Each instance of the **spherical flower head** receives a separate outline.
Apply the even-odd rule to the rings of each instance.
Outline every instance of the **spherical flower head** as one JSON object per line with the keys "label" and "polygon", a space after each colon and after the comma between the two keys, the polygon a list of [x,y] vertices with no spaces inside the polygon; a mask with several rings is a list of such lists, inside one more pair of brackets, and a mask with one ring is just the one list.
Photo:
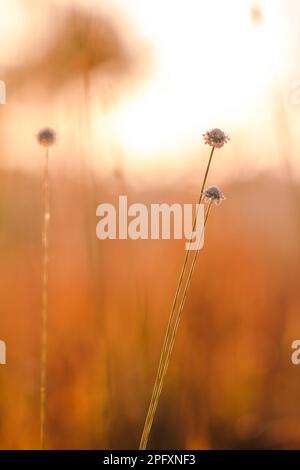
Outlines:
{"label": "spherical flower head", "polygon": [[216,186],[212,186],[210,187],[204,191],[204,200],[209,202],[213,202],[217,205],[221,204],[222,201],[225,200],[225,197],[221,190]]}
{"label": "spherical flower head", "polygon": [[56,133],[50,128],[45,128],[41,130],[40,130],[37,135],[37,140],[39,144],[45,147],[53,146],[56,140]]}
{"label": "spherical flower head", "polygon": [[203,134],[205,144],[207,144],[213,147],[220,148],[231,139],[221,130],[217,128],[215,128]]}

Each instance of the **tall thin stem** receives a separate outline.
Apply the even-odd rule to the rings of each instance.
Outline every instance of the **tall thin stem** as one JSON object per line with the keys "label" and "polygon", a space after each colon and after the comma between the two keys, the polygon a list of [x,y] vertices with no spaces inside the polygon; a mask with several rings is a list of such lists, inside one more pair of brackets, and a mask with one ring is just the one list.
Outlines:
{"label": "tall thin stem", "polygon": [[[169,317],[165,335],[161,354],[158,368],[150,402],[144,426],[140,443],[140,449],[147,433],[147,429],[149,426],[149,422],[158,391],[158,386],[161,376],[163,368],[163,364],[165,359],[165,355],[168,345],[170,334],[171,328],[174,320],[174,316],[176,309],[178,299],[182,285],[188,262],[191,242],[192,242],[192,234],[191,236],[188,248],[186,252],[178,283],[174,297],[171,311]],[[201,203],[203,198],[203,194],[207,179],[210,168],[215,147],[212,147],[209,158],[202,184],[199,196],[198,204],[196,213],[193,225],[192,233],[194,232],[196,224],[199,207]]]}
{"label": "tall thin stem", "polygon": [[45,425],[46,403],[47,367],[47,332],[48,310],[48,275],[49,247],[49,233],[50,211],[49,184],[49,150],[47,146],[46,148],[43,181],[43,213],[42,236],[43,264],[42,262],[42,310],[41,333],[41,346],[40,369],[40,448],[42,451],[45,447]]}

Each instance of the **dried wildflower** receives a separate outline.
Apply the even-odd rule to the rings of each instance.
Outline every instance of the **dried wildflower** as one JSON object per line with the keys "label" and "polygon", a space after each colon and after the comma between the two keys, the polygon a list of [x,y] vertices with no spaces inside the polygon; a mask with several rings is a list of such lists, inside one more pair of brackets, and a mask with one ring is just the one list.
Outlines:
{"label": "dried wildflower", "polygon": [[215,202],[215,204],[219,205],[224,199],[225,201],[225,197],[221,190],[216,186],[212,186],[203,192],[205,201]]}
{"label": "dried wildflower", "polygon": [[45,128],[40,131],[39,131],[37,135],[37,139],[39,144],[45,147],[53,146],[56,140],[56,133],[50,128]]}
{"label": "dried wildflower", "polygon": [[203,135],[205,143],[213,147],[219,148],[221,147],[231,139],[221,130],[217,128],[216,128],[209,131],[208,131],[204,134]]}

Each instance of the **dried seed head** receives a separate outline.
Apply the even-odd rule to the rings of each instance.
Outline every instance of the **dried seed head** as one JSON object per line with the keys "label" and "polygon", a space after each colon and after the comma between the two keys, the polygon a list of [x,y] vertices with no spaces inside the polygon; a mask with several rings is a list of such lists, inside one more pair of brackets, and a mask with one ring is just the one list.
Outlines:
{"label": "dried seed head", "polygon": [[217,128],[216,128],[209,131],[208,131],[204,134],[203,135],[205,143],[213,147],[219,148],[221,147],[231,139],[221,130]]}
{"label": "dried seed head", "polygon": [[56,140],[56,133],[50,128],[45,128],[41,130],[40,130],[37,135],[37,139],[39,144],[45,147],[53,146]]}
{"label": "dried seed head", "polygon": [[221,190],[216,186],[212,186],[210,187],[204,191],[203,196],[204,194],[204,200],[207,201],[211,202],[212,201],[217,205],[219,205],[224,199],[225,201],[225,197]]}

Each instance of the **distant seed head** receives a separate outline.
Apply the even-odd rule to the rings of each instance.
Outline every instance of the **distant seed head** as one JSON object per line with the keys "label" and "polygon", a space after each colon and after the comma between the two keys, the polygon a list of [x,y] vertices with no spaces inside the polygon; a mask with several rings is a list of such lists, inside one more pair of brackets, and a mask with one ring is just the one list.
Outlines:
{"label": "distant seed head", "polygon": [[53,146],[56,140],[56,133],[50,128],[45,128],[41,130],[40,130],[37,135],[37,139],[39,144],[45,147]]}
{"label": "distant seed head", "polygon": [[213,147],[219,148],[221,147],[231,139],[221,130],[217,128],[215,128],[203,134],[205,144],[207,144]]}
{"label": "distant seed head", "polygon": [[263,20],[263,13],[260,7],[256,5],[253,5],[251,8],[250,13],[252,21],[254,24],[258,24],[262,22]]}
{"label": "distant seed head", "polygon": [[221,204],[222,201],[225,200],[225,197],[221,190],[216,186],[212,186],[210,187],[204,191],[204,200],[207,201],[212,201],[217,205]]}

